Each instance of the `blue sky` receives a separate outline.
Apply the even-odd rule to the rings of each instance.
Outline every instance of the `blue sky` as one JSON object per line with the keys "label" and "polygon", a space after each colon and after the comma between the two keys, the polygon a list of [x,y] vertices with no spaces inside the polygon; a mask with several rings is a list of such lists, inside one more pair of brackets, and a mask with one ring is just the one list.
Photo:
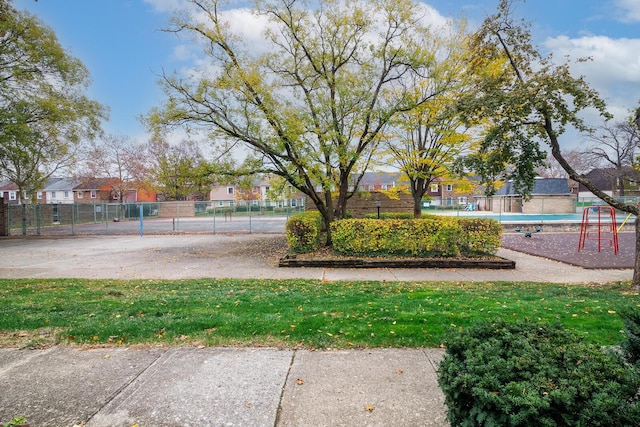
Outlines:
{"label": "blue sky", "polygon": [[[38,0],[14,0],[15,8],[33,13],[54,29],[62,45],[89,68],[93,82],[89,90],[89,96],[110,108],[110,120],[103,126],[109,134],[127,135],[142,141],[145,137],[145,130],[137,118],[162,102],[163,94],[157,83],[159,73],[185,69],[193,66],[194,58],[187,40],[179,40],[175,35],[161,31],[168,23],[172,10],[179,6],[183,0]],[[529,0],[516,6],[518,15],[531,22],[535,41],[544,49],[550,49],[558,58],[568,54],[573,58],[592,55],[595,61],[575,67],[575,73],[582,75],[607,99],[611,111],[620,119],[628,109],[637,107],[640,96],[640,0]],[[478,25],[486,15],[494,11],[498,0],[423,0],[442,16],[467,17],[472,25]],[[245,25],[249,20],[242,20],[247,10],[239,10],[236,16],[240,25]],[[239,7],[248,3],[244,1],[231,2]]]}

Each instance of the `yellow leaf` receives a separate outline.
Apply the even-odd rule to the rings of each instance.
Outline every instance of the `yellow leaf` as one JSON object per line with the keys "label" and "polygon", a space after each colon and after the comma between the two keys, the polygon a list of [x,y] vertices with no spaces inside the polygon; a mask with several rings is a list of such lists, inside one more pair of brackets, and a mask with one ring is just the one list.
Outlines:
{"label": "yellow leaf", "polygon": [[365,405],[365,410],[369,412],[372,412],[375,408],[374,406],[370,405],[366,406]]}

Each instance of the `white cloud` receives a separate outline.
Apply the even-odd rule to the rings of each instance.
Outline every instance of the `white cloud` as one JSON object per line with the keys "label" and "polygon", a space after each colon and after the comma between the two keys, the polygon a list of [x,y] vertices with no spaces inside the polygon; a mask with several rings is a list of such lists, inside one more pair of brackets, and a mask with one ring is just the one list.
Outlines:
{"label": "white cloud", "polygon": [[617,7],[620,9],[618,13],[618,18],[623,22],[640,22],[640,0],[616,0],[615,2]]}
{"label": "white cloud", "polygon": [[572,39],[565,36],[546,39],[545,45],[554,55],[557,60],[567,57],[572,61],[588,57],[593,60],[583,62],[571,63],[571,71],[576,76],[583,76],[591,86],[598,90],[607,103],[609,111],[619,120],[624,118],[628,114],[628,110],[638,105],[638,99],[640,92],[640,47],[640,39],[631,39],[625,38],[617,39],[601,36],[584,37]]}

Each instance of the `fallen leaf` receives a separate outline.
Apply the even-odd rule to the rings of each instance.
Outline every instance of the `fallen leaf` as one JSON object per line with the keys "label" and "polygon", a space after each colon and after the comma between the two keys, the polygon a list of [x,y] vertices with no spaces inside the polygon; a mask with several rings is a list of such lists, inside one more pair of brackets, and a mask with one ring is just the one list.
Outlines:
{"label": "fallen leaf", "polygon": [[372,412],[375,408],[374,406],[370,405],[366,406],[365,405],[365,410],[369,412]]}
{"label": "fallen leaf", "polygon": [[304,383],[304,381],[303,380],[298,378],[296,381],[296,384],[299,385],[303,385]]}
{"label": "fallen leaf", "polygon": [[394,372],[399,375],[400,375],[404,373],[403,370],[399,369],[398,369]]}

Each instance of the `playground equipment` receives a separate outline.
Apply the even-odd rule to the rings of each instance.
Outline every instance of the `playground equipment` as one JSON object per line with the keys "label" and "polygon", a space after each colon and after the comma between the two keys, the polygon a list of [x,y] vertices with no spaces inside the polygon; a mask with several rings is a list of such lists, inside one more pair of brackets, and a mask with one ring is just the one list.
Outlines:
{"label": "playground equipment", "polygon": [[618,255],[618,231],[616,227],[616,220],[615,209],[609,206],[593,206],[584,208],[583,212],[579,242],[578,245],[578,252],[584,248],[587,240],[593,240],[597,241],[599,253],[602,248],[613,248],[614,254]]}
{"label": "playground equipment", "polygon": [[532,230],[523,229],[519,227],[514,230],[518,233],[524,233],[524,237],[531,238],[534,233],[537,233],[542,231],[542,228],[539,226],[537,226]]}

